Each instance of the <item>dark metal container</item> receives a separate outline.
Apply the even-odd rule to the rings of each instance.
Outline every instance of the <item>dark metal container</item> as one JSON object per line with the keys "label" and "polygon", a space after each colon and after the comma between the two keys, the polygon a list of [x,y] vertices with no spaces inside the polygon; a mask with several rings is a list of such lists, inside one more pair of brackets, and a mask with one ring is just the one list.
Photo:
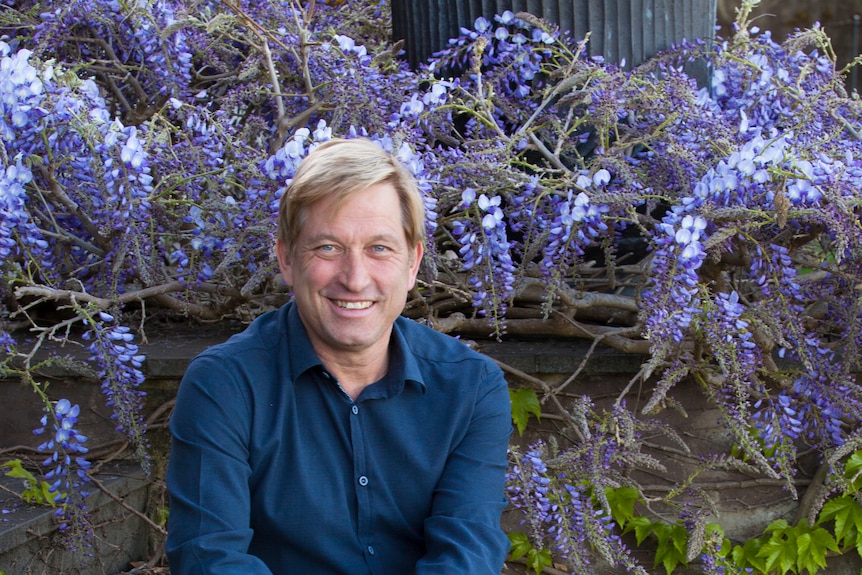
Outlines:
{"label": "dark metal container", "polygon": [[459,35],[461,27],[472,27],[475,20],[482,15],[489,20],[507,10],[514,12],[528,12],[558,25],[562,31],[569,31],[577,41],[591,31],[589,46],[590,54],[603,56],[608,62],[617,63],[624,59],[628,67],[640,64],[660,50],[668,48],[679,40],[700,38],[711,41],[715,34],[716,10],[717,0],[392,0],[393,39],[404,39],[408,62],[414,68],[445,47],[450,39]]}

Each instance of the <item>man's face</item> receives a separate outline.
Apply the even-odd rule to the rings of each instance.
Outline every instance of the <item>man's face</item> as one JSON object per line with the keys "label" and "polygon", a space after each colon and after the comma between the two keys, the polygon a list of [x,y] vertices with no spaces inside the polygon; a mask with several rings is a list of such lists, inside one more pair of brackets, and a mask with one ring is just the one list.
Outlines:
{"label": "man's face", "polygon": [[327,198],[310,207],[291,254],[281,242],[277,246],[277,255],[284,280],[292,289],[297,307],[315,350],[324,359],[334,354],[374,352],[386,353],[393,323],[403,309],[408,291],[413,287],[422,254],[422,244],[408,245],[401,218],[401,208],[396,190],[391,184],[383,183],[354,194],[335,211],[332,199]]}

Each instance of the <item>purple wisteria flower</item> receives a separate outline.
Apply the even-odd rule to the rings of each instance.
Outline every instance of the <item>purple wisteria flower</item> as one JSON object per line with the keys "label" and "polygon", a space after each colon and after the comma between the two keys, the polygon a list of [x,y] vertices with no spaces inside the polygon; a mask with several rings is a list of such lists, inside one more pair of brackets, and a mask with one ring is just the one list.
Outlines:
{"label": "purple wisteria flower", "polygon": [[590,177],[589,174],[580,174],[576,181],[576,187],[581,191],[568,190],[565,198],[552,196],[549,202],[550,218],[547,222],[548,236],[543,248],[540,268],[551,286],[559,285],[571,268],[584,254],[586,248],[608,231],[608,226],[605,222],[605,216],[610,210],[609,206],[596,204],[587,193],[597,194],[611,182],[611,173],[603,167]]}
{"label": "purple wisteria flower", "polygon": [[657,275],[653,288],[644,295],[649,313],[646,323],[646,332],[655,350],[659,350],[661,345],[669,340],[678,343],[682,341],[688,328],[701,309],[698,272],[706,257],[702,241],[706,236],[707,222],[703,217],[671,211],[664,219],[658,228],[655,240],[657,247],[653,265],[664,275]]}
{"label": "purple wisteria flower", "polygon": [[[51,468],[45,476],[52,481],[51,492],[56,494],[55,502],[65,502],[68,497],[67,491],[82,484],[87,481],[86,472],[90,465],[83,455],[89,451],[84,445],[88,438],[75,429],[81,407],[72,404],[65,398],[56,402],[52,413],[44,415],[40,421],[42,426],[33,432],[40,435],[53,428],[53,433],[45,442],[38,446],[38,450],[52,454],[42,464]],[[53,416],[49,425],[49,415]]]}
{"label": "purple wisteria flower", "polygon": [[622,540],[611,515],[601,503],[598,493],[605,489],[595,474],[605,470],[608,483],[613,482],[615,459],[622,456],[623,449],[597,428],[597,433],[588,439],[588,445],[551,455],[552,449],[542,441],[534,443],[522,455],[517,449],[510,450],[511,465],[507,477],[507,496],[512,507],[525,515],[522,524],[529,525],[529,535],[534,546],[539,549],[549,548],[576,572],[583,573],[593,571],[592,566],[599,558],[628,572],[647,574],[634,560]]}
{"label": "purple wisteria flower", "polygon": [[85,445],[87,438],[76,429],[80,408],[77,404],[73,405],[65,397],[55,403],[41,419],[41,426],[33,431],[36,435],[49,434],[49,438],[38,447],[39,451],[48,453],[49,457],[41,464],[48,469],[45,475],[46,479],[51,482],[50,492],[54,494],[54,502],[57,506],[55,514],[59,519],[61,532],[70,550],[79,553],[90,554],[89,549],[92,545],[93,533],[85,500],[88,494],[85,488],[89,480],[87,473],[91,466],[86,456],[88,449]]}
{"label": "purple wisteria flower", "polygon": [[505,313],[506,305],[514,293],[515,269],[511,254],[511,245],[507,238],[507,229],[502,209],[500,196],[489,197],[485,194],[477,194],[472,188],[466,188],[461,195],[461,209],[465,210],[469,217],[453,222],[452,232],[461,246],[459,250],[464,270],[468,271],[468,283],[474,292],[473,303],[480,313],[489,318],[497,336],[504,327],[501,321]]}
{"label": "purple wisteria flower", "polygon": [[84,338],[91,341],[89,348],[92,355],[90,359],[98,366],[98,374],[102,383],[102,391],[106,398],[106,404],[113,409],[112,417],[116,422],[116,429],[125,435],[127,439],[134,448],[135,454],[145,471],[149,474],[150,462],[147,450],[146,427],[143,417],[143,403],[146,392],[138,388],[146,380],[141,370],[145,356],[139,354],[138,346],[133,343],[134,336],[128,327],[116,324],[116,320],[112,315],[99,311],[97,320],[90,322],[90,330],[84,334]]}

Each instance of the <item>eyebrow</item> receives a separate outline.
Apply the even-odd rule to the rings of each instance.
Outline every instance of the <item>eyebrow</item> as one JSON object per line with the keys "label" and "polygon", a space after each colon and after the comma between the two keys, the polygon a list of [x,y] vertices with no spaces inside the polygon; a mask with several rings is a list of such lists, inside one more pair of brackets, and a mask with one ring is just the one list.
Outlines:
{"label": "eyebrow", "polygon": [[[310,244],[318,243],[322,241],[330,241],[334,243],[340,243],[337,237],[329,233],[323,233],[311,236],[303,243]],[[393,234],[385,233],[383,234],[377,234],[371,237],[368,243],[399,243],[399,238]]]}

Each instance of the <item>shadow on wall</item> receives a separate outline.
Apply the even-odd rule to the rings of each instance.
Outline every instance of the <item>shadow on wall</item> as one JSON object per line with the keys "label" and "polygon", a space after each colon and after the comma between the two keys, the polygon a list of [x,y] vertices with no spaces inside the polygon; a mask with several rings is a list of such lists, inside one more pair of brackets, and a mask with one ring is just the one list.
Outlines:
{"label": "shadow on wall", "polygon": [[[862,0],[763,0],[752,10],[752,21],[763,30],[771,30],[774,40],[780,43],[794,30],[809,28],[818,21],[832,41],[839,68],[853,60],[859,53],[861,40],[854,45],[854,15],[862,17]],[[720,28],[716,35],[726,38],[733,33],[732,24],[736,17],[736,11],[740,3],[740,0],[719,0],[717,8],[717,23]]]}

